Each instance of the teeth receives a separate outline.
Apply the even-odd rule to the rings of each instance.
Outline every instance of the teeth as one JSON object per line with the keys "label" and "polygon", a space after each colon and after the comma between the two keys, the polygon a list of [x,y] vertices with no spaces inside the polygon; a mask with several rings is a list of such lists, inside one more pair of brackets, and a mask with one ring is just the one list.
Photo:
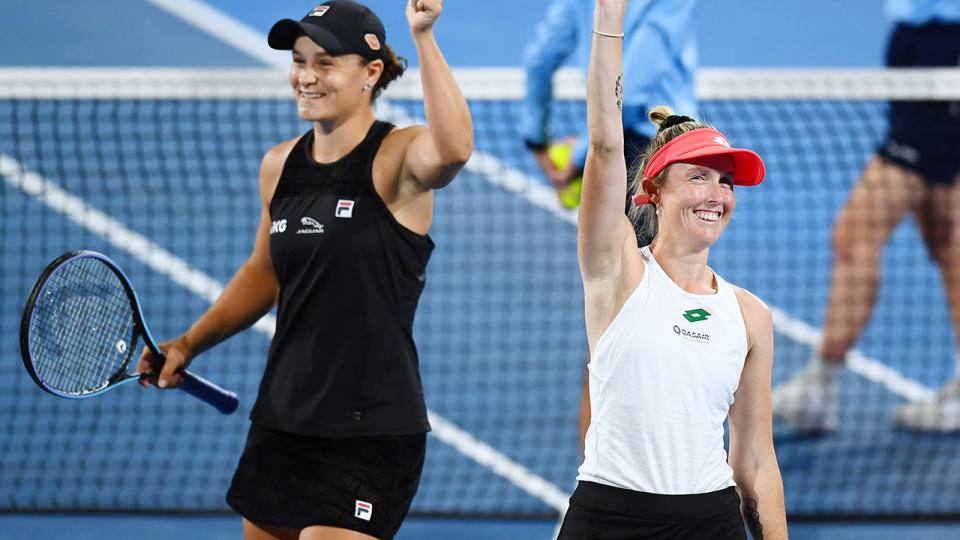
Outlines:
{"label": "teeth", "polygon": [[702,211],[698,211],[694,214],[701,219],[712,222],[719,219],[719,213],[714,212]]}
{"label": "teeth", "polygon": [[320,94],[316,93],[307,93],[301,92],[301,96],[305,98],[311,99],[315,99],[320,97]]}

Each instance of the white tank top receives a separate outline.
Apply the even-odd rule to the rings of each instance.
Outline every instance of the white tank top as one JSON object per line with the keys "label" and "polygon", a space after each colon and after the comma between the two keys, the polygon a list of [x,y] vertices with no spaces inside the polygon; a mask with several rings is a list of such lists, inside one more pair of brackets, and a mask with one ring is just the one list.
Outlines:
{"label": "white tank top", "polygon": [[747,352],[746,327],[734,289],[714,272],[719,292],[709,295],[692,294],[683,290],[663,271],[647,247],[640,249],[645,268],[641,281],[597,342],[589,364],[591,422],[586,435],[584,461],[579,469],[578,479],[642,492],[661,494],[699,494],[720,490],[735,484],[723,444],[723,426],[736,391]]}

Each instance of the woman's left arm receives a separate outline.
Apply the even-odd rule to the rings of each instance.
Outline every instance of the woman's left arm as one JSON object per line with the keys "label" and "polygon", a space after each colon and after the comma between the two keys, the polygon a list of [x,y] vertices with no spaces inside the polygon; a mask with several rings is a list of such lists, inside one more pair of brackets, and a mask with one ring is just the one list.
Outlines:
{"label": "woman's left arm", "polygon": [[468,160],[473,150],[473,132],[471,116],[466,102],[436,42],[432,28],[442,9],[442,0],[409,0],[406,10],[407,19],[417,51],[423,90],[427,127],[418,127],[419,131],[412,139],[406,149],[404,160],[404,177],[411,178],[424,189],[439,189],[450,183]]}
{"label": "woman's left arm", "polygon": [[747,328],[749,348],[734,401],[729,412],[730,448],[729,460],[740,495],[743,518],[754,539],[774,540],[787,538],[787,533],[782,480],[773,445],[771,403],[771,379],[774,344],[772,317],[769,309],[764,303],[747,291],[738,288],[737,293]]}

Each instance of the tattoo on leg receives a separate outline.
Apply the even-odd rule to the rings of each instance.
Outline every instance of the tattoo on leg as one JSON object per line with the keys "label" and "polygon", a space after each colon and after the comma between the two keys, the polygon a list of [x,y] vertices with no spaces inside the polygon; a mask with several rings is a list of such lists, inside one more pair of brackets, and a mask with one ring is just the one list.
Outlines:
{"label": "tattoo on leg", "polygon": [[763,529],[757,509],[758,505],[756,499],[747,499],[744,505],[743,513],[749,529],[755,540],[762,540],[763,536],[762,532]]}
{"label": "tattoo on leg", "polygon": [[615,84],[615,94],[617,101],[618,110],[622,111],[622,98],[623,94],[622,79],[622,74],[619,74]]}

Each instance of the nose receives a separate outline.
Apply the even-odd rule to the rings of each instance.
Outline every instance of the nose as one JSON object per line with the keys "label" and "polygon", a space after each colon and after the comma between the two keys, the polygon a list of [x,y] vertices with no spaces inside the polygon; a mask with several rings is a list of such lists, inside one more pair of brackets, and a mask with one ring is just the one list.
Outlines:
{"label": "nose", "polygon": [[318,79],[317,75],[315,71],[309,67],[304,67],[298,70],[297,77],[297,81],[299,85],[303,86],[312,84],[316,83]]}
{"label": "nose", "polygon": [[721,203],[730,196],[731,192],[729,186],[724,184],[720,181],[712,182],[709,192],[710,203]]}
{"label": "nose", "polygon": [[302,72],[300,76],[300,80],[301,84],[311,84],[316,82],[317,80],[316,74],[311,69],[307,69]]}

